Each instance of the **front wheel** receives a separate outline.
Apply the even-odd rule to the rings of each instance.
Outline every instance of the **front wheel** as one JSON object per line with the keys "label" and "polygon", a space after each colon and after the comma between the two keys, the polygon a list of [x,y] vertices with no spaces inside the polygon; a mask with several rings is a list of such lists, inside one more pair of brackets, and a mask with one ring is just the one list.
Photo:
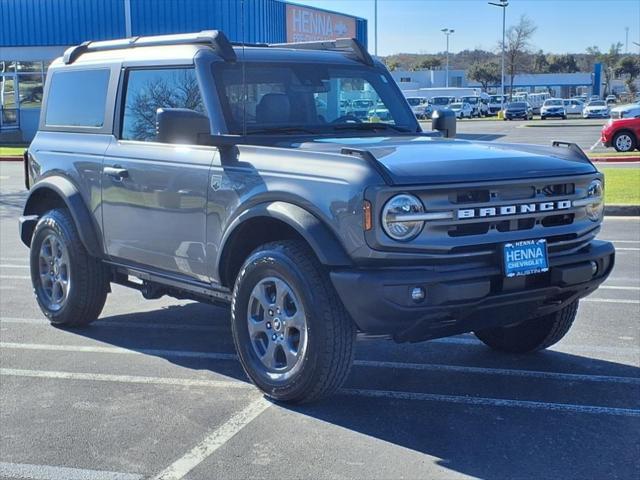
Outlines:
{"label": "front wheel", "polygon": [[333,392],[343,384],[352,365],[356,330],[355,325],[344,308],[326,272],[304,242],[293,240],[265,244],[252,253],[242,267],[235,284],[231,305],[233,338],[243,368],[257,387],[274,400],[291,403],[302,403],[314,401]]}
{"label": "front wheel", "polygon": [[490,347],[495,350],[512,353],[529,353],[545,349],[560,341],[570,329],[576,316],[579,302],[577,300],[554,313],[533,318],[512,326],[491,328],[474,332],[477,338]]}
{"label": "front wheel", "polygon": [[636,147],[636,141],[632,134],[626,131],[624,132],[620,132],[615,135],[612,143],[617,152],[628,152],[633,151]]}
{"label": "front wheel", "polygon": [[52,324],[63,326],[84,326],[97,319],[104,305],[109,289],[108,272],[100,260],[90,256],[81,241],[77,230],[69,211],[65,209],[54,209],[43,215],[36,225],[30,247],[30,270],[32,282],[37,301],[42,311]]}

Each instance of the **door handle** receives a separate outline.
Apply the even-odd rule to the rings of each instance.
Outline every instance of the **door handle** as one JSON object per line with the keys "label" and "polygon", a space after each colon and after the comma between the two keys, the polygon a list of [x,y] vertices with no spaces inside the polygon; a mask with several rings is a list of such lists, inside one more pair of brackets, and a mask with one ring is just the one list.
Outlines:
{"label": "door handle", "polygon": [[128,170],[117,165],[111,167],[104,167],[103,172],[107,175],[120,181],[129,176]]}

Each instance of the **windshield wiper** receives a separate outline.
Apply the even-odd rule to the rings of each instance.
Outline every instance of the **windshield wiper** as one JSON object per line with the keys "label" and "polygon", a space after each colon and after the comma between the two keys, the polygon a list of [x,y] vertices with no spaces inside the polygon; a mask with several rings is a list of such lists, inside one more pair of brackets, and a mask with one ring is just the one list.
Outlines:
{"label": "windshield wiper", "polygon": [[372,123],[365,122],[362,123],[348,123],[336,125],[332,126],[336,130],[365,130],[369,131],[384,130],[393,130],[399,132],[408,133],[413,131],[407,128],[380,122],[381,123],[371,122]]}
{"label": "windshield wiper", "polygon": [[270,127],[272,128],[250,129],[247,130],[247,135],[260,134],[277,134],[300,133],[306,133],[315,135],[319,132],[306,128],[302,127]]}

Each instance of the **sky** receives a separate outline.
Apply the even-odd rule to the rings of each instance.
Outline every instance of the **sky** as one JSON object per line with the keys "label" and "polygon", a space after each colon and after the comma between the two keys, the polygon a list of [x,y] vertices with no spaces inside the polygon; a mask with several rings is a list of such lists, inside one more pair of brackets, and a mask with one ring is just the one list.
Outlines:
{"label": "sky", "polygon": [[[378,55],[386,55],[397,53],[437,53],[445,50],[446,42],[442,28],[454,29],[455,33],[450,36],[450,52],[456,52],[466,49],[481,48],[487,50],[495,50],[502,35],[502,14],[500,8],[488,5],[486,0],[378,0]],[[526,14],[538,26],[531,43],[534,49],[554,53],[582,53],[590,46],[597,46],[602,50],[607,50],[611,44],[620,41],[625,45],[625,27],[629,27],[629,52],[638,53],[639,49],[632,41],[640,43],[640,0],[509,0],[506,23],[507,27],[517,22],[521,15]],[[292,0],[292,2],[351,14],[368,19],[369,37],[369,50],[374,53],[374,0]]]}

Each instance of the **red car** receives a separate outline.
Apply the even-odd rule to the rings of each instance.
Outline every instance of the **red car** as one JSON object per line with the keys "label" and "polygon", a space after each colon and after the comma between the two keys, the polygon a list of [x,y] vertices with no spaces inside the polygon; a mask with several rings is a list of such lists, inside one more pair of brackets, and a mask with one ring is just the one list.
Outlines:
{"label": "red car", "polygon": [[630,152],[637,148],[640,150],[640,117],[634,118],[624,118],[612,120],[604,125],[601,134],[601,142],[607,147],[613,147],[620,152]]}

